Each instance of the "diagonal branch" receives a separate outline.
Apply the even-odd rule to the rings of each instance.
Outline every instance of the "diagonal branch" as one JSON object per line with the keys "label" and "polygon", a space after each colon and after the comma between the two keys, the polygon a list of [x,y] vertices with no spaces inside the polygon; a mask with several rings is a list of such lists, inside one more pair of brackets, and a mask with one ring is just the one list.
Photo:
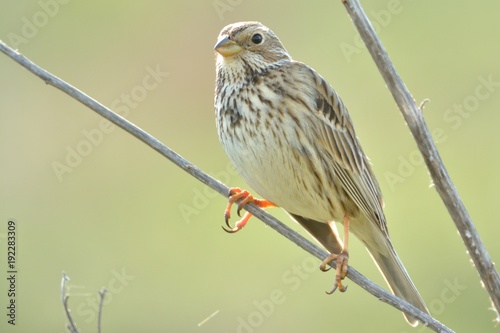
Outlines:
{"label": "diagonal branch", "polygon": [[496,322],[500,322],[500,278],[484,245],[448,173],[433,141],[421,111],[393,65],[386,51],[363,10],[358,0],[342,0],[347,10],[380,71],[400,110],[414,138],[427,166],[436,189],[441,197],[460,234],[496,310],[497,314]]}
{"label": "diagonal branch", "polygon": [[[19,53],[0,41],[0,51],[4,53],[29,71],[39,77],[47,83],[64,92],[88,107],[121,128],[134,136],[167,158],[176,165],[203,183],[227,198],[229,191],[228,187],[210,176],[156,139],[152,136],[96,101],[77,89],[38,66]],[[347,277],[380,300],[418,319],[426,326],[437,332],[445,332],[452,333],[454,332],[432,317],[399,298],[393,295],[369,280],[349,265]],[[275,218],[253,204],[247,204],[244,208],[276,231],[312,255],[323,261],[328,255],[326,252],[297,233]],[[331,267],[336,268],[335,262],[331,262]]]}

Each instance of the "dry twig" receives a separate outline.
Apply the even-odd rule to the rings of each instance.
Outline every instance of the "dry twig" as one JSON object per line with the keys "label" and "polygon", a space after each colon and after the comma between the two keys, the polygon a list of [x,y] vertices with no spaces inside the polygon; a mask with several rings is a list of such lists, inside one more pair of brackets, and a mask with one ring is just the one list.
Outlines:
{"label": "dry twig", "polygon": [[66,327],[69,331],[71,333],[78,333],[78,331],[71,315],[71,312],[68,305],[69,296],[66,291],[66,282],[70,280],[68,276],[63,272],[63,276],[61,282],[61,294],[63,306],[64,309],[69,323],[68,323]]}
{"label": "dry twig", "polygon": [[[73,319],[69,307],[68,303],[69,299],[69,296],[67,292],[67,288],[66,284],[70,279],[63,271],[63,276],[61,282],[61,294],[63,306],[67,318],[69,322],[66,327],[70,333],[79,333],[76,327],[76,324]],[[100,299],[99,304],[98,316],[97,325],[97,329],[98,333],[101,333],[101,321],[105,295],[108,289],[104,288],[98,293]]]}
{"label": "dry twig", "polygon": [[100,300],[99,305],[98,318],[97,325],[98,333],[101,333],[101,329],[102,315],[104,302],[105,296],[108,291],[106,288],[103,288],[98,292]]}
{"label": "dry twig", "polygon": [[496,321],[500,323],[500,278],[488,253],[450,177],[438,152],[421,111],[393,65],[386,51],[361,6],[358,0],[342,0],[346,8],[370,53],[404,117],[422,155],[429,171],[435,187],[441,197],[461,236],[486,289],[497,313]]}

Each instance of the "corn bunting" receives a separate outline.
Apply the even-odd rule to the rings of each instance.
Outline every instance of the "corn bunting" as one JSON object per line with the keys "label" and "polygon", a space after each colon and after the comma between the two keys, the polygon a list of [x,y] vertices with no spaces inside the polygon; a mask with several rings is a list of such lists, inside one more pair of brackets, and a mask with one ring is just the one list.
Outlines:
{"label": "corn bunting", "polygon": [[[242,22],[229,25],[222,29],[215,47],[216,55],[216,81],[215,100],[216,122],[219,138],[227,155],[243,178],[263,199],[256,199],[247,191],[232,187],[229,196],[229,202],[225,212],[227,231],[235,232],[244,227],[251,215],[248,211],[231,229],[229,222],[231,204],[239,200],[238,213],[246,203],[251,202],[263,208],[278,206],[284,209],[320,243],[331,253],[319,266],[324,271],[330,261],[337,260],[336,282],[332,292],[337,288],[346,291],[342,281],[347,272],[348,248],[348,232],[350,231],[360,239],[370,253],[394,294],[404,299],[424,312],[429,312],[391,243],[386,225],[381,192],[375,176],[356,136],[350,116],[341,99],[327,81],[307,65],[292,59],[276,35],[259,22]],[[344,242],[340,240],[335,222],[342,223],[344,228]],[[405,315],[408,322],[414,326],[418,323],[415,318]]]}

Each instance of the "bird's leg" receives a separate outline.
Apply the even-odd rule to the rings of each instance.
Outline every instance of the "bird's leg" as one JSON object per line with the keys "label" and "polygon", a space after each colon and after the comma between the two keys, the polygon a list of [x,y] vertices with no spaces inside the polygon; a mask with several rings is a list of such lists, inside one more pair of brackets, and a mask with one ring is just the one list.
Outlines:
{"label": "bird's leg", "polygon": [[[327,291],[327,294],[332,294],[338,288],[341,292],[345,292],[348,288],[342,284],[342,280],[346,277],[348,266],[348,257],[349,259],[348,250],[349,224],[350,220],[348,216],[346,215],[343,220],[344,230],[344,248],[340,254],[334,254],[332,253],[321,263],[320,268],[323,271],[327,271],[330,269],[328,265],[331,261],[336,260],[336,275],[335,282],[334,286],[331,291]],[[335,222],[330,222],[329,224]]]}
{"label": "bird's leg", "polygon": [[231,207],[237,200],[242,199],[237,208],[237,212],[238,216],[241,216],[240,213],[242,209],[246,204],[250,202],[263,209],[268,208],[276,207],[276,205],[270,201],[261,199],[255,199],[248,191],[237,188],[230,188],[228,199],[229,197],[228,204],[225,210],[225,222],[229,229],[228,229],[223,226],[224,230],[229,233],[234,233],[242,229],[246,224],[252,215],[250,212],[246,212],[240,220],[236,222],[233,228],[229,223]]}

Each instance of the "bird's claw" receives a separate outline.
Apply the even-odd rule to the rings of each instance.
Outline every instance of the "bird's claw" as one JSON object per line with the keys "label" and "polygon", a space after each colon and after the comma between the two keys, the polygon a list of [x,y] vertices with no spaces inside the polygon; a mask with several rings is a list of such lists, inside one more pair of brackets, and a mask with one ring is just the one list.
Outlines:
{"label": "bird's claw", "polygon": [[274,207],[275,204],[267,200],[255,199],[248,191],[237,188],[231,188],[229,192],[228,199],[228,204],[225,211],[224,215],[225,219],[225,223],[228,228],[221,226],[225,231],[229,233],[234,233],[242,229],[246,224],[253,214],[246,212],[240,220],[236,222],[234,227],[230,226],[229,220],[231,216],[231,208],[234,203],[240,199],[242,199],[238,204],[237,209],[237,213],[241,218],[241,211],[247,203],[251,202],[262,208],[267,208]]}
{"label": "bird's claw", "polygon": [[225,221],[228,228],[222,226],[223,230],[229,233],[234,233],[242,229],[246,224],[251,217],[252,215],[251,213],[247,212],[243,217],[243,218],[236,222],[234,227],[231,227],[231,226],[229,222],[229,216],[228,218],[227,216]]}
{"label": "bird's claw", "polygon": [[330,291],[326,291],[327,294],[333,294],[337,289],[342,292],[346,292],[347,288],[348,287],[343,285],[342,280],[346,277],[348,268],[348,260],[349,256],[347,251],[345,250],[338,254],[330,254],[320,265],[320,270],[324,272],[330,270],[329,263],[334,260],[336,261],[336,275],[334,285]]}
{"label": "bird's claw", "polygon": [[239,188],[231,188],[229,191],[228,200],[228,204],[225,211],[224,215],[225,219],[225,223],[228,228],[221,226],[225,231],[229,233],[234,233],[238,231],[244,227],[246,223],[249,219],[251,215],[247,217],[246,215],[250,213],[245,214],[244,218],[243,218],[237,222],[233,228],[230,224],[229,220],[231,216],[231,207],[238,199],[245,198],[238,204],[237,211],[238,216],[241,216],[241,211],[243,207],[248,201],[253,200],[253,198],[248,191],[244,191]]}

